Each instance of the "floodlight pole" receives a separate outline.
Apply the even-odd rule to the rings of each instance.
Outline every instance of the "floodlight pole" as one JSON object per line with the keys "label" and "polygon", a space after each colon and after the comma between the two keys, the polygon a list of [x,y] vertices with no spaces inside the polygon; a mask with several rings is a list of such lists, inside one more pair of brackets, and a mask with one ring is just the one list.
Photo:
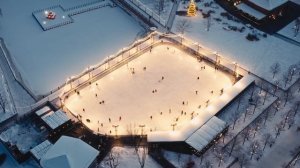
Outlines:
{"label": "floodlight pole", "polygon": [[171,124],[173,132],[175,130],[175,126],[178,124],[176,123],[172,124]]}
{"label": "floodlight pole", "polygon": [[116,136],[117,138],[117,127],[118,129],[119,125],[112,125],[112,127],[114,127]]}
{"label": "floodlight pole", "polygon": [[143,136],[143,133],[145,125],[139,125],[139,126],[141,129],[141,136]]}

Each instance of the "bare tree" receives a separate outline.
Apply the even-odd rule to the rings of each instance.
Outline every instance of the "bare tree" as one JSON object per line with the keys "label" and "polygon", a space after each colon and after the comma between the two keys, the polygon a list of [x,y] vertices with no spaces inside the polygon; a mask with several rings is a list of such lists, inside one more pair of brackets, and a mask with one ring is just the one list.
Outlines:
{"label": "bare tree", "polygon": [[267,133],[263,135],[262,144],[263,142],[263,149],[262,149],[264,152],[266,145],[269,145],[271,147],[275,141],[273,137],[270,133]]}
{"label": "bare tree", "polygon": [[254,114],[259,104],[260,96],[258,95],[254,95],[253,97],[253,101],[252,105],[254,106],[252,114]]}
{"label": "bare tree", "polygon": [[250,134],[249,133],[250,129],[248,127],[244,129],[240,134],[241,138],[242,136],[243,142],[242,144],[244,145],[245,141],[248,140],[249,140]]}
{"label": "bare tree", "polygon": [[295,20],[294,31],[294,37],[296,37],[298,35],[300,27],[300,18],[299,17]]}
{"label": "bare tree", "polygon": [[269,108],[268,109],[267,108],[263,114],[262,113],[263,120],[264,118],[263,125],[267,124],[266,123],[266,122],[271,116],[270,117],[271,109]]}
{"label": "bare tree", "polygon": [[281,71],[281,67],[279,63],[277,62],[275,62],[275,63],[271,65],[270,70],[271,74],[272,72],[273,78],[274,80],[275,75],[279,73]]}
{"label": "bare tree", "polygon": [[255,138],[257,132],[262,129],[261,122],[261,120],[256,120],[253,126],[252,127],[253,134],[253,138]]}
{"label": "bare tree", "polygon": [[212,164],[209,160],[205,160],[207,161],[203,161],[205,162],[199,166],[201,167],[206,168],[212,168]]}
{"label": "bare tree", "polygon": [[0,10],[0,15],[2,18],[3,15],[1,7]]}
{"label": "bare tree", "polygon": [[278,112],[280,108],[281,102],[280,100],[276,100],[276,101],[273,105],[274,110],[275,108],[274,116],[275,116],[277,112]]}
{"label": "bare tree", "polygon": [[288,72],[284,72],[286,73],[282,74],[282,78],[284,85],[285,88],[289,82],[290,76]]}
{"label": "bare tree", "polygon": [[284,94],[284,105],[283,106],[285,107],[287,102],[289,101],[287,100],[291,100],[293,97],[291,88],[290,90],[289,88]]}
{"label": "bare tree", "polygon": [[269,92],[269,88],[267,87],[266,86],[264,94],[263,101],[262,105],[264,105],[267,98],[268,92]]}
{"label": "bare tree", "polygon": [[147,152],[148,150],[146,145],[141,145],[141,140],[142,139],[138,138],[136,143],[135,146],[135,154],[137,155],[139,164],[140,164],[140,168],[144,168],[147,155]]}
{"label": "bare tree", "polygon": [[3,95],[3,94],[0,93],[0,106],[3,112],[5,113],[6,112],[6,108],[7,102]]}
{"label": "bare tree", "polygon": [[297,101],[294,108],[294,118],[296,116],[299,110],[300,105],[300,101]]}
{"label": "bare tree", "polygon": [[108,157],[105,161],[107,165],[111,168],[116,168],[118,167],[120,163],[119,162],[120,154],[117,152],[111,151],[110,153],[109,151]]}
{"label": "bare tree", "polygon": [[274,87],[273,98],[275,96],[277,91],[278,91],[280,85],[280,81],[276,80],[275,82],[274,80],[275,87],[274,85],[275,89]]}
{"label": "bare tree", "polygon": [[240,115],[240,114],[239,110],[242,98],[240,97],[238,97],[238,102],[237,107],[235,111],[231,116],[232,120],[233,120],[233,124],[232,129],[234,130],[236,123]]}
{"label": "bare tree", "polygon": [[244,154],[240,155],[239,154],[238,160],[239,166],[240,164],[240,168],[247,167],[250,163],[250,161],[248,157]]}
{"label": "bare tree", "polygon": [[212,23],[211,22],[211,15],[212,14],[208,13],[206,19],[207,20],[206,27],[207,25],[206,30],[209,31]]}
{"label": "bare tree", "polygon": [[250,155],[250,159],[251,161],[254,155],[258,155],[258,159],[257,160],[261,157],[262,153],[261,147],[259,142],[257,141],[255,141],[250,144],[250,148],[249,148],[251,156]]}
{"label": "bare tree", "polygon": [[296,73],[297,69],[297,64],[295,64],[291,65],[288,69],[289,79],[289,81],[293,81],[292,80]]}
{"label": "bare tree", "polygon": [[277,138],[280,134],[283,130],[284,131],[283,125],[281,121],[280,123],[276,124],[274,129],[275,133],[275,139],[277,139]]}
{"label": "bare tree", "polygon": [[241,147],[240,145],[241,141],[236,137],[234,137],[234,138],[225,148],[225,149],[229,155],[229,158],[232,154],[233,153],[239,153],[237,152],[241,151]]}
{"label": "bare tree", "polygon": [[218,167],[220,167],[222,163],[223,162],[224,162],[226,156],[226,152],[224,148],[220,146],[217,146],[217,149],[215,150],[213,154],[214,154],[214,156],[218,161]]}
{"label": "bare tree", "polygon": [[166,0],[155,0],[154,6],[154,10],[156,11],[158,15],[161,15],[164,11],[168,4],[167,2],[166,4]]}
{"label": "bare tree", "polygon": [[185,19],[182,19],[178,21],[176,25],[176,29],[180,34],[184,34],[185,32],[189,32],[192,27],[191,22],[189,20]]}

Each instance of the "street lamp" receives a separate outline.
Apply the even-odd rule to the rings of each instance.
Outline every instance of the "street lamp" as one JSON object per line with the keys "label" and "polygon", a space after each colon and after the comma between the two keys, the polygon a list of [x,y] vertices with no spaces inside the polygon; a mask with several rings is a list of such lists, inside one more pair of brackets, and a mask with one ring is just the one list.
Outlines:
{"label": "street lamp", "polygon": [[143,133],[145,125],[139,125],[139,126],[141,129],[141,136],[143,136]]}
{"label": "street lamp", "polygon": [[116,137],[117,135],[117,127],[118,129],[119,125],[112,125],[113,128],[114,126]]}
{"label": "street lamp", "polygon": [[171,124],[173,132],[175,130],[175,126],[178,124],[176,123],[172,124]]}

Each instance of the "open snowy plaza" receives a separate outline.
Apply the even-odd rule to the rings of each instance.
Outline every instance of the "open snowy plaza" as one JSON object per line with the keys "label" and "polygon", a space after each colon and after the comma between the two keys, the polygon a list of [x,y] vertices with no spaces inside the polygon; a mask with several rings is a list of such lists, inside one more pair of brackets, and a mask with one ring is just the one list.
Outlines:
{"label": "open snowy plaza", "polygon": [[224,92],[233,85],[233,77],[221,71],[216,71],[215,68],[204,62],[200,62],[195,58],[171,45],[161,45],[156,47],[123,66],[107,75],[78,92],[81,94],[74,94],[65,99],[65,105],[75,116],[79,116],[83,123],[95,132],[103,134],[114,135],[116,134],[114,126],[117,126],[117,135],[140,134],[142,130],[141,126],[144,125],[143,132],[145,135],[150,131],[172,130],[172,124],[176,124],[175,130],[180,128],[182,124],[188,122],[206,108],[207,100],[209,104],[219,97],[222,89]]}
{"label": "open snowy plaza", "polygon": [[[26,84],[35,95],[44,95],[66,82],[68,78],[81,72],[90,66],[100,62],[108,56],[114,53],[121,48],[130,44],[144,31],[138,22],[125,13],[122,9],[117,6],[103,6],[101,5],[112,4],[110,0],[91,0],[83,1],[79,0],[49,1],[30,0],[26,1],[18,0],[12,0],[10,1],[0,1],[2,12],[6,17],[1,18],[1,28],[0,35],[4,38],[11,57]],[[39,10],[46,11],[47,9],[56,12],[56,19],[53,21],[47,21],[45,29],[54,26],[59,26],[45,31],[41,26],[46,18],[42,20],[43,12],[35,12]],[[59,4],[61,7],[50,8]],[[71,17],[73,23],[68,23]],[[35,18],[39,19],[39,23]]]}

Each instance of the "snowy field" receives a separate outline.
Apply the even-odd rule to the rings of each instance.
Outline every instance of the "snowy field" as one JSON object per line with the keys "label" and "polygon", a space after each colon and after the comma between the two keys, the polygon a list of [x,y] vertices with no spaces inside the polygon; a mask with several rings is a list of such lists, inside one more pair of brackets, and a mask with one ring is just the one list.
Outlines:
{"label": "snowy field", "polygon": [[104,7],[99,9],[72,16],[74,23],[47,31],[43,31],[32,15],[33,11],[57,5],[61,5],[64,8],[69,8],[94,1],[90,0],[86,1],[78,0],[50,1],[30,0],[23,1],[19,0],[11,0],[9,1],[0,1],[0,5],[2,10],[3,15],[0,20],[0,36],[3,37],[23,77],[32,89],[37,95],[45,93],[55,88],[59,85],[65,82],[68,77],[81,72],[89,66],[100,62],[109,55],[114,53],[121,48],[130,44],[137,38],[137,34],[144,31],[136,21],[119,8]]}
{"label": "snowy field", "polygon": [[[115,156],[116,159],[118,159],[118,163],[119,163],[117,167],[120,168],[136,168],[140,167],[140,165],[138,161],[138,158],[137,153],[136,153],[134,148],[130,147],[114,147],[111,152],[113,156]],[[145,164],[145,168],[161,168],[161,166],[156,162],[148,155],[146,155]],[[109,163],[110,160],[109,155],[100,163],[100,164],[99,168],[110,168]],[[138,148],[140,156],[143,154],[141,154],[143,149],[144,148]]]}
{"label": "snowy field", "polygon": [[278,32],[278,34],[280,34],[287,37],[292,39],[298,42],[300,42],[300,33],[298,33],[295,37],[295,30],[294,25],[295,27],[295,21],[292,22]]}
{"label": "snowy field", "polygon": [[104,134],[115,134],[115,130],[113,126],[118,126],[118,135],[135,134],[141,134],[140,125],[145,125],[143,134],[150,131],[163,130],[172,130],[171,124],[177,123],[176,129],[181,127],[181,125],[190,120],[192,117],[197,115],[195,111],[200,108],[205,108],[207,101],[213,102],[220,94],[221,88],[225,91],[233,85],[230,76],[220,71],[215,71],[214,68],[203,62],[199,63],[195,58],[172,46],[162,45],[152,49],[152,53],[148,52],[109,74],[96,82],[80,91],[80,95],[74,94],[65,100],[66,107],[77,116],[78,115],[82,116],[83,123],[96,132]]}
{"label": "snowy field", "polygon": [[[263,33],[252,28],[252,29],[241,23],[227,19],[227,18],[220,15],[224,10],[219,5],[212,1],[208,0],[204,0],[203,2],[197,3],[199,9],[206,13],[210,10],[212,11],[211,16],[209,31],[207,31],[208,19],[202,17],[202,15],[198,10],[197,16],[191,17],[176,16],[173,26],[172,31],[177,33],[177,24],[183,19],[188,19],[191,23],[191,28],[188,29],[184,35],[185,36],[197,42],[201,45],[219,53],[219,54],[236,62],[243,67],[260,76],[272,82],[278,81],[282,81],[282,74],[286,72],[290,65],[300,62],[299,52],[300,54],[300,47],[289,43],[273,36],[263,37]],[[281,72],[272,79],[272,75],[270,71],[270,66],[276,62],[279,62],[281,66]],[[248,33],[258,34],[259,41],[249,41],[245,38]],[[236,26],[237,29],[244,29],[244,32],[234,31],[230,29],[230,26]],[[185,10],[187,3],[185,5],[181,4],[178,10]],[[213,3],[208,7],[204,7],[204,3]]]}

